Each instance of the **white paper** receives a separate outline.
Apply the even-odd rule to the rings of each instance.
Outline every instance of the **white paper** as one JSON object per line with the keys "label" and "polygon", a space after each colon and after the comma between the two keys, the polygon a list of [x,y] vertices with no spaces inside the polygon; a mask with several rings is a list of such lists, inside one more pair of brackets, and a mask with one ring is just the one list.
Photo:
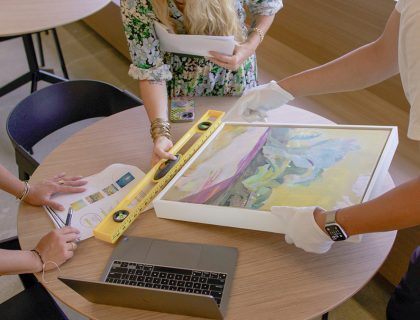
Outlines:
{"label": "white paper", "polygon": [[58,202],[64,206],[65,210],[60,211],[44,206],[44,208],[58,229],[62,228],[66,220],[68,210],[71,205],[73,212],[71,223],[72,226],[80,230],[80,241],[93,236],[93,230],[103,219],[128,193],[145,175],[140,169],[134,166],[123,164],[112,164],[97,174],[83,178],[88,182],[86,186],[86,191],[82,193],[60,194],[53,197],[53,200]]}
{"label": "white paper", "polygon": [[155,31],[160,42],[160,47],[163,51],[182,54],[202,56],[210,56],[209,51],[213,51],[228,55],[232,55],[235,47],[235,41],[233,36],[217,36],[195,35],[187,35],[170,33],[166,26],[158,22],[154,22]]}

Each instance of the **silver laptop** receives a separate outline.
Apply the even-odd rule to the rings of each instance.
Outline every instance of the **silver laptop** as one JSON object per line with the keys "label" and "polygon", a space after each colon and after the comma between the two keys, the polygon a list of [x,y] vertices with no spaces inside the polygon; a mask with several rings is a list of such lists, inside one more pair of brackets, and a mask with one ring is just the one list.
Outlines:
{"label": "silver laptop", "polygon": [[226,313],[238,252],[236,248],[193,243],[186,243],[138,237],[127,237],[123,236],[113,251],[99,282],[62,277],[58,278],[88,300],[95,303],[112,305],[215,319],[222,319]]}

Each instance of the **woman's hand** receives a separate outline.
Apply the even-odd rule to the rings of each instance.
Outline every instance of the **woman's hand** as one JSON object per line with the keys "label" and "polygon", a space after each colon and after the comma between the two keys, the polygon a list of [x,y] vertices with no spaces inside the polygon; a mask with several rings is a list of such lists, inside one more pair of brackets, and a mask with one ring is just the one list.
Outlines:
{"label": "woman's hand", "polygon": [[212,62],[224,68],[234,71],[238,69],[244,62],[247,59],[255,52],[255,46],[250,43],[246,42],[235,47],[233,55],[227,55],[212,51],[208,52],[212,55],[208,59]]}
{"label": "woman's hand", "polygon": [[154,146],[151,163],[152,161],[152,166],[156,164],[160,159],[167,159],[176,160],[176,157],[172,154],[168,152],[173,146],[173,144],[171,140],[164,136],[158,136],[154,142]]}
{"label": "woman's hand", "polygon": [[[59,266],[69,259],[73,257],[74,252],[77,248],[77,244],[75,242],[79,237],[79,230],[75,228],[66,226],[60,229],[56,229],[50,232],[41,239],[35,248],[40,254],[45,265],[44,269],[45,271],[53,269],[56,267],[55,262]],[[40,260],[40,266],[39,270],[42,270],[42,263]],[[49,261],[53,261],[55,263],[48,263]]]}
{"label": "woman's hand", "polygon": [[65,173],[60,173],[62,174],[57,175],[50,179],[46,179],[40,182],[35,183],[30,185],[29,194],[24,199],[24,201],[32,205],[38,206],[45,205],[57,210],[64,210],[64,207],[60,204],[56,202],[51,200],[52,196],[57,193],[78,193],[83,192],[87,189],[81,186],[85,185],[88,182],[80,179],[83,177],[79,176],[66,177]]}

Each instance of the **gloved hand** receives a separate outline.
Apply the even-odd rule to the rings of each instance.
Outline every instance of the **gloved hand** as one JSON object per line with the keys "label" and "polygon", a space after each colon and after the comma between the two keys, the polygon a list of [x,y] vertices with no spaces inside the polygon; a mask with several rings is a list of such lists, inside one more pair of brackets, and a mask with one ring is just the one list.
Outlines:
{"label": "gloved hand", "polygon": [[285,104],[294,98],[291,94],[282,88],[273,80],[271,82],[246,90],[242,96],[240,97],[226,116],[226,120],[231,121],[241,121],[245,120],[250,122],[255,121],[264,121],[267,117],[267,111],[277,108]]}
{"label": "gloved hand", "polygon": [[324,253],[328,251],[334,243],[327,234],[323,232],[315,221],[313,212],[317,207],[278,207],[274,206],[270,209],[272,213],[282,218],[285,224],[285,241],[289,244],[295,244],[295,246],[304,250],[307,252],[318,253]]}

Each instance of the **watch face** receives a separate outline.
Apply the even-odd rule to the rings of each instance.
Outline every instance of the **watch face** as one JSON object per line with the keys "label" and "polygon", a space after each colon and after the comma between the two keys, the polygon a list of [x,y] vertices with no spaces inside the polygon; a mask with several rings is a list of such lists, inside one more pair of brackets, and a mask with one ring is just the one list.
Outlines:
{"label": "watch face", "polygon": [[333,241],[339,241],[346,240],[347,238],[347,236],[343,229],[338,225],[336,224],[330,224],[325,226],[325,230],[326,230],[330,237]]}

